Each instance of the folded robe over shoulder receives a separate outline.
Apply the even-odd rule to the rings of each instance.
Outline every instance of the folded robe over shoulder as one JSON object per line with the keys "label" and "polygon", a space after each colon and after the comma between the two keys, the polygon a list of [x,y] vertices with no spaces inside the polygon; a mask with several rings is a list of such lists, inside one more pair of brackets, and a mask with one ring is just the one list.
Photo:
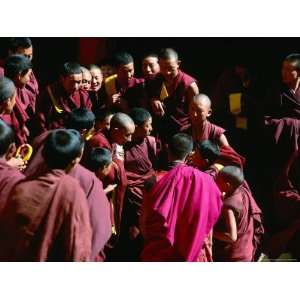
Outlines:
{"label": "folded robe over shoulder", "polygon": [[183,164],[179,164],[165,175],[146,193],[144,197],[141,227],[145,242],[143,251],[141,257],[143,261],[197,261],[203,245],[204,240],[208,235],[216,222],[220,214],[222,205],[221,195],[219,190],[212,178],[208,175],[198,170]]}
{"label": "folded robe over shoulder", "polygon": [[0,159],[0,214],[4,207],[5,207],[6,203],[9,198],[10,193],[15,185],[21,180],[25,178],[25,177],[19,170],[8,165],[4,159]]}
{"label": "folded robe over shoulder", "polygon": [[[78,181],[86,196],[89,209],[91,223],[93,236],[92,239],[92,260],[103,250],[104,246],[111,236],[111,230],[110,209],[108,200],[104,192],[102,182],[91,172],[82,166],[77,164],[70,172],[69,175],[78,180]],[[42,155],[42,151],[45,140],[49,133],[48,131],[42,134],[33,141],[34,154],[27,167],[25,170],[25,175],[30,178],[34,178],[48,171],[48,169]]]}
{"label": "folded robe over shoulder", "polygon": [[0,223],[0,261],[86,261],[90,260],[91,252],[91,243],[92,235],[89,216],[89,211],[85,195],[75,179],[68,175],[62,170],[53,170],[31,181],[24,181],[19,183],[13,190],[5,208]]}

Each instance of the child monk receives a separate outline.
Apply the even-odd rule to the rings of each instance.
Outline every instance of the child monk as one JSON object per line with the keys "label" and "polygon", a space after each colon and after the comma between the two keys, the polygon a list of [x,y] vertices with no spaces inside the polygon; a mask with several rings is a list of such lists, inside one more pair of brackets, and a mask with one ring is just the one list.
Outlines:
{"label": "child monk", "polygon": [[215,241],[213,245],[213,253],[215,261],[238,261],[249,262],[254,261],[257,257],[259,248],[264,231],[262,223],[262,213],[257,205],[245,180],[241,169],[234,166],[225,166],[219,173],[216,179],[216,183],[223,194],[223,206],[221,216],[214,228],[214,235]]}
{"label": "child monk", "polygon": [[225,135],[224,134],[225,130],[224,129],[213,124],[208,121],[208,118],[211,116],[212,112],[211,106],[211,102],[208,96],[204,94],[198,94],[192,99],[189,105],[189,115],[192,125],[192,135],[194,141],[200,141],[208,139],[216,143],[220,146],[224,145],[228,146],[229,144]]}

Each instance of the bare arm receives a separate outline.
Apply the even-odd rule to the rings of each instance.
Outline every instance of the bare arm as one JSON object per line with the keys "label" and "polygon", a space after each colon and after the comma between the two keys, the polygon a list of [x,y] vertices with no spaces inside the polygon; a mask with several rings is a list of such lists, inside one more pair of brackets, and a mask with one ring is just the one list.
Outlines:
{"label": "bare arm", "polygon": [[220,137],[218,142],[219,146],[229,146],[228,140],[227,139],[225,135],[223,133]]}
{"label": "bare arm", "polygon": [[190,103],[194,96],[198,94],[199,94],[199,89],[196,83],[197,82],[194,82],[187,88],[186,95],[188,103]]}
{"label": "bare arm", "polygon": [[222,215],[225,221],[226,231],[224,232],[220,232],[214,231],[214,237],[219,240],[230,243],[234,243],[237,239],[237,229],[236,220],[232,209],[223,208]]}

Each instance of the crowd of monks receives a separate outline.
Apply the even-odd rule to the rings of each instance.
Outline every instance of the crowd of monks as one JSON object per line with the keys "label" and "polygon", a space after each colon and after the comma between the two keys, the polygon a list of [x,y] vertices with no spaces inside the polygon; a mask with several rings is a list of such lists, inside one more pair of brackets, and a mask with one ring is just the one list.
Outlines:
{"label": "crowd of monks", "polygon": [[128,52],[120,52],[99,64],[83,66],[76,62],[66,62],[62,65],[56,82],[41,87],[32,63],[33,47],[30,38],[10,38],[7,55],[0,69],[0,261],[196,261],[201,262],[224,261],[261,261],[266,256],[274,260],[287,251],[295,261],[300,259],[300,158],[299,154],[300,108],[300,54],[290,54],[283,60],[281,80],[262,93],[261,86],[247,66],[239,63],[225,70],[217,80],[211,95],[204,94],[198,81],[181,69],[181,62],[177,52],[171,48],[165,48],[156,53],[145,53],[142,62],[142,78],[135,78],[134,59]]}

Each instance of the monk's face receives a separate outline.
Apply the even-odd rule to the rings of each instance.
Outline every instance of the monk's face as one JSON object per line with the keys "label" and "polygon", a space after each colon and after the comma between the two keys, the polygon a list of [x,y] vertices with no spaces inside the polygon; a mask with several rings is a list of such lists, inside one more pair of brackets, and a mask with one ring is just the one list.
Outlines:
{"label": "monk's face", "polygon": [[112,166],[112,162],[110,163],[104,167],[98,170],[97,173],[97,177],[101,180],[105,179],[109,174],[111,171],[113,164]]}
{"label": "monk's face", "polygon": [[94,68],[90,70],[90,72],[92,77],[91,82],[91,90],[96,92],[101,88],[103,80],[103,76],[101,70],[96,68]]}
{"label": "monk's face", "polygon": [[83,72],[82,74],[81,89],[87,91],[88,91],[92,88],[91,87],[92,76],[90,72]]}
{"label": "monk's face", "polygon": [[23,87],[30,82],[31,72],[32,74],[32,69],[30,69],[25,73],[19,74],[17,77],[17,78],[16,82],[15,82],[17,86],[22,88]]}
{"label": "monk's face", "polygon": [[110,122],[113,115],[111,115],[107,116],[103,121],[97,121],[95,127],[96,130],[105,130],[109,131],[110,127]]}
{"label": "monk's face", "polygon": [[78,91],[81,85],[82,77],[82,73],[78,74],[73,74],[66,76],[65,77],[61,76],[61,82],[63,87],[67,94],[69,94],[69,95],[75,92],[76,91]]}
{"label": "monk's face", "polygon": [[0,114],[8,114],[12,113],[14,107],[16,102],[16,90],[13,95],[9,98],[4,103],[0,108]]}
{"label": "monk's face", "polygon": [[224,178],[224,177],[219,174],[220,175],[217,175],[216,179],[216,183],[223,196],[229,195],[231,192],[231,186]]}
{"label": "monk's face", "polygon": [[150,57],[152,56],[144,58],[144,59],[142,63],[142,71],[144,78],[148,79],[149,78],[153,77],[156,74],[160,72],[160,68],[157,57]]}
{"label": "monk's face", "polygon": [[197,148],[192,156],[192,165],[193,165],[201,170],[206,170],[209,166],[208,160],[202,157],[202,156],[198,149]]}
{"label": "monk's face", "polygon": [[202,101],[194,100],[192,101],[191,102],[189,108],[189,116],[192,123],[192,125],[196,125],[202,123],[211,115],[212,111],[210,107],[205,103]]}
{"label": "monk's face", "polygon": [[144,138],[150,135],[152,131],[152,118],[150,118],[141,125],[140,126],[136,126],[135,129],[134,136],[137,138]]}
{"label": "monk's face", "polygon": [[163,76],[167,82],[172,82],[174,78],[178,75],[179,65],[179,61],[175,58],[172,58],[168,59],[160,59],[159,61],[160,71]]}
{"label": "monk's face", "polygon": [[127,85],[132,77],[134,76],[134,64],[132,61],[131,63],[124,65],[120,65],[117,70],[118,79],[121,84]]}
{"label": "monk's face", "polygon": [[100,68],[104,79],[105,79],[110,76],[114,74],[115,74],[115,68],[113,66],[109,65],[102,65]]}
{"label": "monk's face", "polygon": [[16,52],[13,54],[17,54],[22,55],[26,57],[31,61],[33,57],[33,47],[25,48],[20,48],[22,47],[18,48]]}
{"label": "monk's face", "polygon": [[299,78],[299,72],[296,68],[296,63],[288,62],[289,61],[284,61],[282,65],[281,73],[282,75],[282,82],[288,86],[293,85],[296,83]]}
{"label": "monk's face", "polygon": [[132,136],[135,130],[135,128],[134,124],[128,124],[126,127],[122,128],[113,128],[113,138],[114,142],[120,145],[124,145],[132,140]]}

